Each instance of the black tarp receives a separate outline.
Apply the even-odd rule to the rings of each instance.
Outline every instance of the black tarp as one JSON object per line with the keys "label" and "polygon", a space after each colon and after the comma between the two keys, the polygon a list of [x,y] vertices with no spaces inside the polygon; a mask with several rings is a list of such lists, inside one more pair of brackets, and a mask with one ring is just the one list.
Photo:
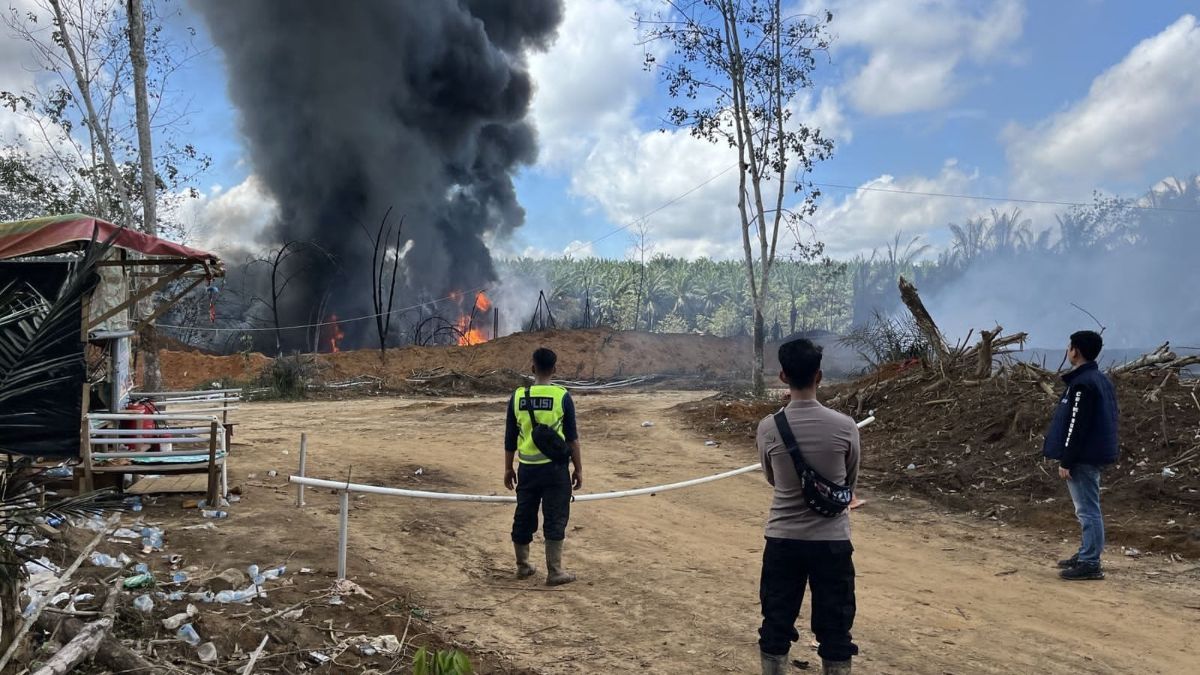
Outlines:
{"label": "black tarp", "polygon": [[[82,307],[77,297],[66,311],[66,321],[39,346],[35,360],[42,362],[63,357],[64,362],[45,375],[45,381],[59,380],[48,386],[10,400],[0,400],[0,452],[41,457],[73,457],[79,454],[82,410],[82,386],[86,378],[85,346],[80,339],[82,331]],[[52,305],[70,275],[73,264],[66,261],[48,262],[0,262],[0,291],[11,301],[6,307],[0,299],[0,347],[8,356],[0,355],[0,369],[9,364],[28,364],[30,359],[21,355],[31,353],[25,345],[29,345],[32,325],[29,321],[3,321],[20,306],[28,306],[38,295]],[[0,372],[0,387],[4,387],[6,372]]]}

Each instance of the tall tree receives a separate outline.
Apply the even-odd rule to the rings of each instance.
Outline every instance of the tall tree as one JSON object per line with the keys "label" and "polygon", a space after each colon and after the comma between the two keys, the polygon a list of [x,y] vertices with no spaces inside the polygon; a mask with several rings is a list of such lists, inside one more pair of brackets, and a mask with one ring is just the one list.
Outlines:
{"label": "tall tree", "polygon": [[[827,50],[830,40],[827,27],[833,15],[785,14],[781,0],[669,0],[669,10],[653,18],[638,18],[646,43],[666,42],[670,56],[662,60],[648,50],[646,68],[659,71],[675,104],[667,110],[670,123],[688,128],[695,137],[715,143],[726,143],[736,150],[738,166],[738,207],[746,276],[753,309],[753,349],[752,382],[756,394],[764,394],[763,359],[765,340],[764,314],[770,294],[771,275],[781,229],[786,226],[796,230],[815,211],[818,192],[806,178],[816,163],[831,156],[833,143],[816,128],[795,117],[793,111],[802,93],[812,87],[817,55]],[[784,204],[792,190],[801,196],[798,204]]]}
{"label": "tall tree", "polygon": [[[140,161],[143,211],[142,230],[150,236],[157,236],[157,186],[146,80],[148,65],[145,46],[145,19],[141,0],[128,0],[127,7],[130,54],[133,72],[136,124]],[[161,390],[162,378],[159,360],[157,335],[153,321],[139,321],[139,348],[143,364],[143,389],[150,391]],[[138,314],[145,316],[153,313],[153,299],[148,299],[139,309]]]}

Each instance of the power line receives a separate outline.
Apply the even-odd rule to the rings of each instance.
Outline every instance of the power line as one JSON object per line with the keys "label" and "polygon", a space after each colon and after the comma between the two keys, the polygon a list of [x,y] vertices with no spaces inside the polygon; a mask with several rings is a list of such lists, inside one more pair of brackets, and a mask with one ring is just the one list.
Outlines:
{"label": "power line", "polygon": [[721,171],[685,192],[679,195],[623,225],[601,236],[572,248],[563,251],[563,256],[569,255],[576,251],[580,250],[627,229],[643,221],[653,215],[671,206],[701,189],[739,165],[735,162]]}
{"label": "power line", "polygon": [[[840,189],[854,191],[866,191],[930,197],[966,199],[972,200],[1065,206],[1087,206],[1089,202],[1077,202],[977,195],[935,192],[864,186],[856,186],[828,183],[810,182],[817,187]],[[1200,213],[1200,210],[1136,205],[1129,205],[1129,208],[1141,210],[1186,213]]]}

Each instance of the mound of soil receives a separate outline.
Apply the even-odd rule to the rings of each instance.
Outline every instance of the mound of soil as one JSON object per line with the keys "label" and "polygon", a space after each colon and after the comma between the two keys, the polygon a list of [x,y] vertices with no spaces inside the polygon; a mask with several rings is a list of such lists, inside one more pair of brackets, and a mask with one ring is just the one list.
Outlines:
{"label": "mound of soil", "polygon": [[[539,347],[549,347],[558,354],[558,375],[566,380],[603,379],[634,375],[689,375],[721,380],[748,376],[751,348],[749,340],[685,334],[659,334],[601,329],[517,333],[474,346],[408,347],[388,350],[383,360],[378,349],[315,355],[324,382],[342,381],[371,375],[394,387],[419,375],[451,372],[478,377],[501,371],[528,372],[532,352]],[[164,378],[171,388],[192,389],[225,379],[251,382],[270,360],[260,354],[214,357],[193,352],[164,351],[161,358]]]}
{"label": "mound of soil", "polygon": [[[1002,375],[980,382],[950,382],[910,364],[892,366],[856,382],[823,389],[825,404],[860,419],[873,411],[878,420],[863,430],[863,483],[881,490],[916,493],[940,504],[993,519],[1059,531],[1073,537],[1077,526],[1068,494],[1054,463],[1041,459],[1043,435],[1057,401],[1058,385]],[[1103,502],[1110,539],[1139,549],[1200,554],[1200,404],[1195,399],[1197,382],[1171,378],[1160,390],[1163,373],[1118,375],[1115,380],[1120,406],[1121,460],[1105,472]],[[779,408],[780,400],[746,401],[721,396],[681,407],[680,411],[694,426],[714,436],[751,444],[758,421]]]}

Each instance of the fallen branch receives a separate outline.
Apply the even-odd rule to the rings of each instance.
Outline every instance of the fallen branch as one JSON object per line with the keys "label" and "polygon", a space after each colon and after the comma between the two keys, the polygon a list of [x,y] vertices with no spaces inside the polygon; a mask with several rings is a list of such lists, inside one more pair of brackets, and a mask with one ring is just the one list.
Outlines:
{"label": "fallen branch", "polygon": [[[45,594],[45,598],[53,598],[79,568],[83,562],[113,528],[119,520],[119,516],[113,516],[108,521],[103,529],[92,539],[75,560],[54,583]],[[34,625],[48,603],[38,603],[32,615],[28,617],[13,637],[8,649],[0,660],[0,672],[5,672],[5,668],[21,646],[24,637]]]}
{"label": "fallen branch", "polygon": [[68,643],[60,649],[40,668],[31,675],[66,675],[73,671],[74,667],[96,653],[113,625],[117,599],[119,595],[120,582],[116,582],[106,598],[101,614],[101,618],[83,626]]}
{"label": "fallen branch", "polygon": [[242,675],[250,675],[254,667],[269,639],[269,634],[263,636],[263,638],[256,650],[252,654],[248,663],[244,670],[242,671]]}
{"label": "fallen branch", "polygon": [[1169,363],[1177,360],[1177,356],[1174,352],[1164,351],[1160,349],[1127,363],[1112,368],[1109,372],[1114,375],[1128,373],[1139,369]]}

